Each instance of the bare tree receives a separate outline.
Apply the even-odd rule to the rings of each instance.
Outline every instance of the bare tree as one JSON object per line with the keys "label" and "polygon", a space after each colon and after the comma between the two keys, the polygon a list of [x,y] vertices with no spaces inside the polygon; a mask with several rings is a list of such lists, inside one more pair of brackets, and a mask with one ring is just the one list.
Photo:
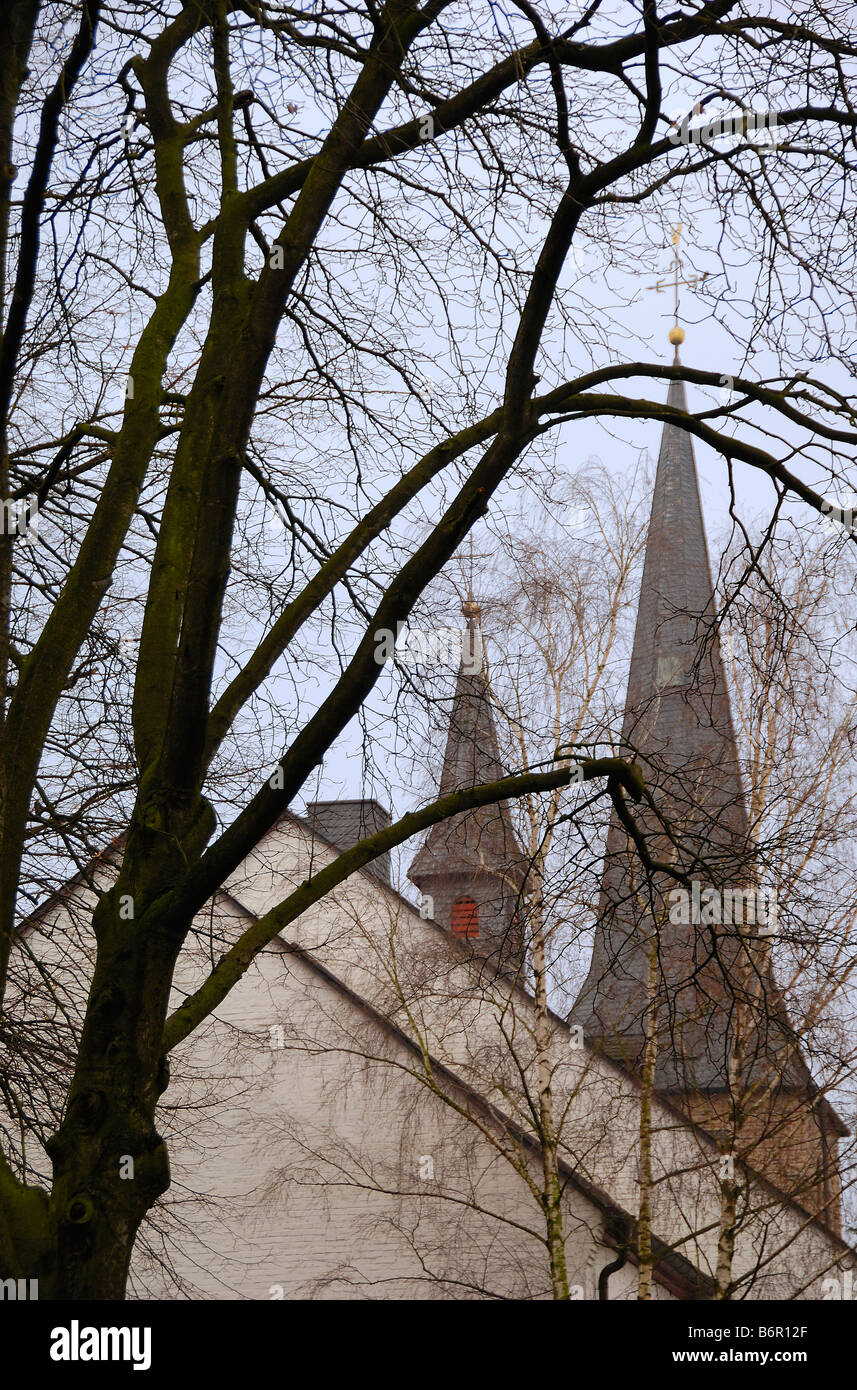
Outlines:
{"label": "bare tree", "polygon": [[[0,494],[5,514],[0,546],[0,968],[5,987],[19,910],[122,828],[119,878],[99,896],[90,921],[97,950],[69,1087],[49,1141],[51,1184],[24,1182],[13,1157],[0,1168],[0,1273],[39,1279],[42,1297],[121,1297],[139,1224],[169,1183],[168,1154],[155,1122],[171,1050],[206,1020],[269,941],[352,872],[431,823],[465,808],[568,784],[566,763],[444,798],[341,856],[223,950],[203,984],[168,1018],[171,983],[195,916],[297,794],[377,686],[377,634],[396,630],[475,524],[538,459],[549,432],[586,417],[673,418],[732,462],[745,462],[817,513],[825,506],[817,478],[844,477],[856,430],[847,394],[799,367],[780,325],[789,276],[808,276],[818,314],[802,331],[848,371],[827,302],[840,288],[834,237],[851,234],[838,184],[850,189],[854,118],[847,88],[854,47],[850,16],[808,0],[787,21],[719,0],[661,17],[653,0],[609,14],[597,0],[570,25],[521,0],[499,29],[494,9],[407,0],[340,10],[218,0],[127,8],[86,0],[47,7],[11,0],[0,40],[0,257],[5,295],[0,373]],[[722,374],[617,357],[618,329],[569,284],[570,252],[583,235],[619,266],[653,261],[651,226],[669,224],[679,193],[721,225],[724,266],[752,242],[764,286],[755,334],[780,364],[767,381],[736,371],[733,400],[695,417],[623,392],[625,382],[672,376],[719,388]],[[777,105],[777,147],[750,140],[746,112],[725,147],[672,122],[666,107],[673,69],[691,54],[702,111],[728,92]],[[591,758],[582,767],[623,806],[642,789],[625,760]],[[264,503],[283,521],[282,542],[259,547]],[[807,467],[795,470],[787,432],[797,435]],[[119,1180],[120,1155],[134,1156],[135,1182]],[[713,290],[713,307],[728,317],[728,296]],[[759,46],[771,79],[760,87]],[[420,539],[414,516],[433,521]]]}
{"label": "bare tree", "polygon": [[[587,1070],[568,1080],[568,1047],[584,1040],[559,1025],[587,943],[604,864],[605,814],[597,801],[589,821],[574,788],[517,803],[517,825],[531,872],[522,912],[529,955],[511,980],[490,953],[487,973],[474,946],[475,985],[484,1017],[480,1028],[462,1003],[468,992],[452,943],[412,964],[407,925],[394,912],[387,927],[372,932],[354,910],[354,932],[365,944],[384,1014],[399,1020],[416,1045],[405,1074],[456,1115],[460,1144],[470,1125],[473,1173],[480,1173],[479,1145],[493,1151],[524,1187],[533,1205],[526,1233],[544,1252],[543,1280],[534,1259],[519,1296],[581,1296],[568,1203],[569,1173],[594,1178],[629,1153],[637,1170],[636,1198],[624,1240],[637,1268],[637,1297],[648,1301],[665,1260],[710,1237],[710,1297],[782,1296],[773,1268],[797,1237],[777,1230],[775,1206],[794,1204],[798,1233],[820,1220],[836,1232],[840,1196],[852,1201],[855,1177],[853,1143],[836,1161],[837,1135],[829,1130],[823,1191],[811,1116],[829,1101],[850,1103],[855,1069],[851,865],[836,858],[854,840],[852,778],[846,774],[836,789],[818,747],[830,745],[842,759],[854,713],[847,677],[833,680],[833,664],[849,650],[830,614],[835,602],[828,546],[796,547],[788,526],[748,571],[741,545],[727,553],[722,598],[711,626],[699,628],[701,645],[719,640],[734,672],[745,780],[754,819],[754,863],[747,872],[774,881],[780,919],[749,918],[715,978],[730,1019],[724,1108],[701,1089],[666,1095],[656,1069],[660,1050],[681,1054],[694,1028],[705,1028],[716,1001],[703,989],[696,1012],[678,1014],[666,985],[674,876],[627,853],[634,926],[648,969],[641,1054],[626,1059],[638,1079],[636,1122],[624,1129],[613,1112],[606,1121]],[[482,599],[492,700],[507,759],[524,768],[537,767],[548,750],[620,744],[616,687],[626,646],[616,613],[632,605],[643,532],[636,493],[590,479],[589,538],[596,531],[600,584],[591,584],[586,541],[551,534],[544,518],[533,520],[538,547],[525,535],[510,538],[507,576],[496,564],[472,580]],[[425,1283],[449,1290],[477,1236],[455,1239],[452,1221],[443,1261],[435,1248],[443,1203],[487,1222],[481,1236],[510,1220],[479,1190],[447,1185],[422,1196],[410,1162],[383,1166],[326,1131],[305,1152],[323,1164],[334,1161],[337,1181],[400,1194],[411,1251],[421,1255]],[[387,1105],[399,1115],[403,1101],[384,1088],[384,1068],[401,1084],[402,1060],[370,1047],[357,1028],[328,1031],[312,1022],[289,1039],[291,1049],[340,1053],[345,1075],[371,1061]],[[783,1027],[786,1005],[790,1043],[813,1062],[813,1091],[781,1104],[782,1047],[771,1055],[767,1037]],[[709,1142],[665,1153],[664,1134],[678,1119],[664,1115],[664,1099],[709,1131]],[[791,1292],[806,1285],[817,1298],[833,1265],[808,1263],[792,1272]],[[710,863],[703,844],[692,869],[703,885],[722,883],[715,842]],[[824,933],[806,932],[805,913],[826,877]],[[665,1244],[665,1195],[685,1217],[685,1226]],[[707,1172],[711,1198],[704,1204],[685,1180],[694,1166]],[[489,1278],[480,1284],[471,1266],[467,1290],[501,1297]],[[811,722],[801,671],[817,675]],[[569,836],[588,837],[593,853],[569,852]],[[420,761],[437,767],[439,741],[435,736]],[[447,701],[436,701],[441,719],[456,718]],[[775,779],[777,811],[763,811]],[[837,1049],[818,1047],[825,1035],[838,1038]],[[453,1067],[454,1078],[440,1073],[438,1058]],[[454,1077],[471,1083],[469,1100]],[[288,1138],[305,1151],[292,1124]],[[287,1167],[272,1186],[288,1183]]]}

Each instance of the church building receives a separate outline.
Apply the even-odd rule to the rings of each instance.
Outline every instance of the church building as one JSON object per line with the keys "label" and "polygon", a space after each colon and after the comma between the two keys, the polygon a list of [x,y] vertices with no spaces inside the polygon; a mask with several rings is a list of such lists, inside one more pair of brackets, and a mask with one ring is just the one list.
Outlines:
{"label": "church building", "polygon": [[[289,927],[261,955],[206,1025],[175,1050],[159,1123],[170,1150],[173,1184],[142,1230],[132,1264],[130,1297],[229,1299],[548,1299],[555,1295],[544,1218],[543,1103],[549,1091],[568,1296],[576,1300],[636,1300],[644,1205],[654,1299],[710,1300],[721,1282],[725,1230],[731,1241],[729,1288],[735,1298],[823,1298],[826,1282],[857,1268],[857,1256],[840,1234],[838,1144],[847,1129],[816,1086],[775,981],[776,936],[758,927],[676,910],[670,891],[683,884],[693,907],[729,890],[748,903],[759,888],[723,665],[705,619],[713,617],[713,591],[691,437],[667,419],[659,456],[624,717],[623,742],[643,770],[654,801],[639,815],[654,859],[675,866],[676,879],[645,876],[618,818],[610,822],[590,973],[568,1018],[540,1010],[528,984],[527,863],[505,803],[457,816],[432,828],[409,865],[422,905],[396,891],[387,856],[353,875]],[[391,821],[376,800],[315,801],[302,816],[286,813],[198,917],[174,990],[177,1007],[241,931],[348,847]],[[82,1019],[91,906],[114,878],[122,845],[114,845],[29,919],[21,934],[38,1001],[40,967],[52,964],[56,997],[37,1004],[61,1034]],[[453,697],[439,783],[440,795],[504,775],[486,677],[463,657]],[[463,610],[472,647],[481,617],[472,596]],[[666,403],[677,413],[686,410],[684,386],[674,379]],[[651,1180],[642,1203],[643,1144]]]}

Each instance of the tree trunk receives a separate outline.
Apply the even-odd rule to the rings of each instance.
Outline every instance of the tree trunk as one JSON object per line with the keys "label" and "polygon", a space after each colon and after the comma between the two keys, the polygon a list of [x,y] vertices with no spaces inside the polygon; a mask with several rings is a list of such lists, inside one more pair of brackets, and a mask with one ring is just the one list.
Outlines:
{"label": "tree trunk", "polygon": [[156,1107],[170,1077],[162,1046],[173,972],[186,930],[159,926],[157,908],[145,911],[181,873],[207,837],[207,808],[204,802],[195,813],[169,816],[171,835],[162,835],[137,822],[129,834],[119,880],[97,903],[92,924],[98,948],[87,1013],[66,1108],[60,1127],[47,1146],[53,1166],[53,1186],[49,1201],[49,1234],[53,1248],[40,1263],[40,1299],[120,1299],[124,1296],[132,1250],[142,1220],[171,1181],[166,1146],[155,1126]]}
{"label": "tree trunk", "polygon": [[547,973],[542,900],[538,887],[531,896],[529,920],[532,930],[532,953],[534,982],[539,1128],[543,1168],[543,1203],[553,1299],[569,1301],[570,1295],[565,1255],[563,1219],[558,1164],[558,1147],[555,1129],[552,1092],[550,1025],[547,991]]}
{"label": "tree trunk", "polygon": [[654,933],[648,954],[648,1005],[645,1018],[645,1048],[640,1107],[639,1152],[638,1255],[638,1300],[651,1300],[653,1271],[651,1215],[652,1167],[652,1101],[657,1053],[657,1028],[656,997],[658,974],[658,936]]}

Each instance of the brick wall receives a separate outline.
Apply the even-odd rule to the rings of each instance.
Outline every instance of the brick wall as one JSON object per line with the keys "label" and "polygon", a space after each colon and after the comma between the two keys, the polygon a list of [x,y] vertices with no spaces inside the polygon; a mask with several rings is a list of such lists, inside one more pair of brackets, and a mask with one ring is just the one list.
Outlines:
{"label": "brick wall", "polygon": [[[745,1158],[748,1164],[826,1225],[837,1235],[841,1234],[840,1189],[836,1135],[824,1132],[817,1112],[811,1108],[805,1095],[782,1091],[748,1103],[748,1112],[741,1125],[736,1146],[736,1156]],[[731,1129],[729,1117],[731,1105],[729,1094],[722,1093],[685,1095],[678,1101],[691,1117],[726,1146]]]}

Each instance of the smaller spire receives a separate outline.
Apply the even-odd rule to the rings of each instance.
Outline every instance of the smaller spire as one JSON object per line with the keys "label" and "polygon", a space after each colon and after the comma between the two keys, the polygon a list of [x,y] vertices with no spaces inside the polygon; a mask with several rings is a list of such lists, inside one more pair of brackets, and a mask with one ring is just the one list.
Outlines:
{"label": "smaller spire", "polygon": [[[456,814],[433,826],[410,867],[408,876],[431,902],[430,915],[443,926],[459,935],[465,906],[468,914],[465,935],[472,938],[473,947],[517,968],[524,962],[521,895],[527,871],[524,856],[516,838],[507,801]],[[480,607],[470,587],[461,608],[468,627],[451,708],[445,754],[440,775],[440,796],[499,779],[504,775],[487,677],[484,668]]]}

